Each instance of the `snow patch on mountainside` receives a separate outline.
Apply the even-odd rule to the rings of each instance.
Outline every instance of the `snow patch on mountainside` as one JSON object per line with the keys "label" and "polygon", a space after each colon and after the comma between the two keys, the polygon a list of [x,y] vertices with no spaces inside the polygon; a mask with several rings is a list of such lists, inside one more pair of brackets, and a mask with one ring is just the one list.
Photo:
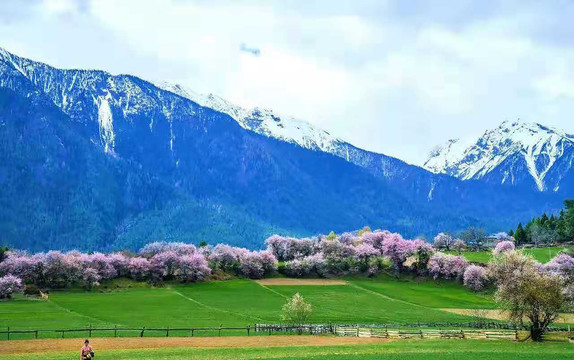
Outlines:
{"label": "snow patch on mountainside", "polygon": [[174,84],[163,82],[155,84],[160,88],[174,93],[191,100],[202,106],[224,113],[230,116],[234,119],[244,128],[266,136],[276,138],[284,141],[293,143],[308,149],[318,150],[331,153],[335,152],[338,145],[344,141],[331,135],[327,132],[317,128],[307,122],[291,117],[282,116],[269,109],[265,109],[257,107],[249,109],[233,104],[226,100],[218,96],[211,94],[206,95],[197,93],[178,84]]}
{"label": "snow patch on mountainside", "polygon": [[111,108],[109,102],[112,98],[109,92],[104,96],[100,97],[98,103],[98,115],[99,131],[100,137],[104,145],[104,149],[106,153],[113,153],[114,151],[115,135],[113,125],[113,118]]}
{"label": "snow patch on mountainside", "polygon": [[460,161],[464,156],[464,152],[469,144],[467,144],[459,139],[449,139],[445,144],[437,146],[431,151],[430,156],[424,166],[429,170],[435,173],[441,173],[443,169],[451,167]]}
{"label": "snow patch on mountainside", "polygon": [[[528,171],[534,180],[538,189],[542,191],[546,189],[545,177],[559,158],[564,155],[566,145],[573,145],[574,137],[559,130],[538,124],[519,121],[513,122],[503,122],[498,128],[488,131],[471,145],[467,147],[454,140],[450,140],[444,145],[434,150],[424,164],[425,168],[435,173],[443,173],[465,180],[482,178],[496,169],[506,160],[512,156],[523,158]],[[514,185],[516,174],[507,169],[503,174],[502,183],[509,182]]]}

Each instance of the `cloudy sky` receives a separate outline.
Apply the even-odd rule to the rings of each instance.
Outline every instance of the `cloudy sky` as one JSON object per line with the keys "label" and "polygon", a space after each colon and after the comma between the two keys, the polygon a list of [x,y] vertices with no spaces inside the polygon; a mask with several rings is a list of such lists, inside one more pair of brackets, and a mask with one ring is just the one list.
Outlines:
{"label": "cloudy sky", "polygon": [[450,138],[476,136],[505,120],[521,119],[558,127],[573,133],[574,86],[574,2],[570,1],[406,1],[335,1],[237,1],[133,0],[51,0],[39,1],[1,0],[0,5],[0,46],[14,53],[60,67],[104,69],[112,73],[129,73],[150,80],[180,83],[198,92],[217,94],[240,105],[265,107],[306,120],[358,146],[420,164],[432,148]]}

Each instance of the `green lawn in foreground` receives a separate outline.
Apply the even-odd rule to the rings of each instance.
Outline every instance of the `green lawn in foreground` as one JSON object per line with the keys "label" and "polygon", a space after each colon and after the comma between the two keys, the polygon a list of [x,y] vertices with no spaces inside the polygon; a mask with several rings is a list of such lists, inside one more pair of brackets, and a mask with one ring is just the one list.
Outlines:
{"label": "green lawn in foreground", "polygon": [[252,280],[231,280],[182,285],[177,284],[159,288],[141,287],[107,291],[52,291],[49,301],[31,300],[21,296],[9,301],[0,302],[0,329],[55,329],[94,326],[155,327],[242,326],[257,323],[280,323],[281,308],[288,297],[299,291],[313,307],[314,311],[311,321],[317,323],[379,323],[448,322],[469,321],[468,317],[437,310],[441,308],[452,308],[493,307],[489,296],[474,294],[460,285],[449,282],[421,281],[399,281],[391,277],[383,277],[375,279],[349,278],[350,285],[326,286],[262,286]]}
{"label": "green lawn in foreground", "polygon": [[[561,251],[565,248],[563,247],[548,247],[544,248],[539,248],[527,249],[523,250],[525,254],[531,255],[538,261],[542,263],[547,263]],[[466,251],[461,254],[467,259],[472,262],[483,263],[488,263],[490,260],[492,255],[491,251]],[[450,250],[449,254],[458,254],[455,252]]]}
{"label": "green lawn in foreground", "polygon": [[[381,344],[367,344],[340,346],[308,347],[301,346],[285,347],[196,349],[192,348],[170,348],[131,350],[114,350],[97,352],[97,358],[120,360],[149,360],[153,359],[178,360],[191,359],[202,360],[233,359],[344,359],[354,360],[375,359],[412,360],[416,359],[433,360],[456,360],[460,359],[471,360],[506,360],[510,359],[533,360],[541,360],[574,359],[574,345],[567,343],[549,343],[535,344],[530,342],[522,343],[507,341],[465,340],[400,340]],[[59,360],[70,359],[77,354],[77,351],[57,354],[42,353],[41,358],[48,360]],[[31,354],[21,355],[0,356],[0,360],[26,360],[31,358]]]}

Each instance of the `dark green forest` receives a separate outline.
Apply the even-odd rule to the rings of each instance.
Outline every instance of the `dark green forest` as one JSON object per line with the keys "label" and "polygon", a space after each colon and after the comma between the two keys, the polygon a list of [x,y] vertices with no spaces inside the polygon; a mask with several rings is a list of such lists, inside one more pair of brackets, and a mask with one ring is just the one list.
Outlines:
{"label": "dark green forest", "polygon": [[510,230],[509,235],[514,236],[517,244],[524,244],[531,243],[536,245],[540,245],[552,243],[571,241],[574,237],[574,200],[564,200],[564,207],[558,215],[551,214],[549,217],[545,212],[539,217],[534,218],[523,226],[520,222],[515,230]]}

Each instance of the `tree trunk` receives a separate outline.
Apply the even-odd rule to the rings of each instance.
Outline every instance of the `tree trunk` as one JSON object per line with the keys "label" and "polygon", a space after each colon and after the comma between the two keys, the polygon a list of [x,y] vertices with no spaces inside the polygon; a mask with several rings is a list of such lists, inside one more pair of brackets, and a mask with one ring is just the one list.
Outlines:
{"label": "tree trunk", "polygon": [[532,324],[530,328],[531,339],[534,341],[535,341],[539,342],[543,340],[543,335],[545,331],[545,329],[539,324]]}

